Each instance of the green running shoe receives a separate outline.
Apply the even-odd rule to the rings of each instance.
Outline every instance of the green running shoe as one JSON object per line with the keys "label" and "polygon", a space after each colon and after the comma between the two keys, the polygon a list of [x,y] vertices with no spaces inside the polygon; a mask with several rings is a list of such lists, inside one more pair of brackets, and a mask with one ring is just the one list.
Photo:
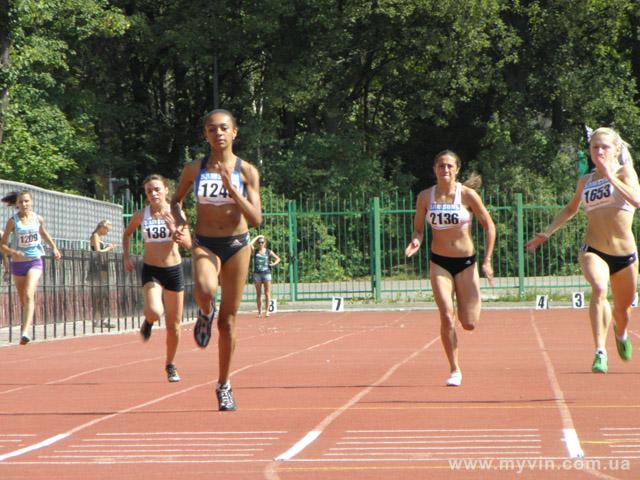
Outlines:
{"label": "green running shoe", "polygon": [[595,356],[594,361],[592,365],[592,373],[607,373],[608,369],[607,358],[606,354],[602,353],[596,353]]}
{"label": "green running shoe", "polygon": [[616,327],[614,326],[615,337],[617,350],[620,357],[623,361],[629,361],[632,356],[632,345],[628,336],[624,341],[620,341],[618,338]]}

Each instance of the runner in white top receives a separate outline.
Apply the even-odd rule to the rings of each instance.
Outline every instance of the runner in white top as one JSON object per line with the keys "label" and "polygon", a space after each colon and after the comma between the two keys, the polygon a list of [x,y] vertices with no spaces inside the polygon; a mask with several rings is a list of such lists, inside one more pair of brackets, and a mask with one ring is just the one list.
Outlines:
{"label": "runner in white top", "polygon": [[[479,319],[481,308],[479,277],[476,265],[475,249],[470,226],[473,213],[486,231],[486,243],[482,269],[491,285],[493,281],[493,272],[491,261],[495,240],[495,226],[479,195],[468,185],[479,186],[480,176],[474,175],[462,185],[456,181],[461,165],[459,157],[453,151],[445,150],[434,158],[434,169],[437,179],[436,185],[419,193],[417,200],[412,240],[406,248],[404,254],[410,257],[418,252],[424,237],[425,222],[432,226],[432,238],[430,256],[430,278],[435,300],[440,313],[442,342],[450,365],[450,375],[446,384],[450,386],[461,386],[462,375],[458,360],[457,334],[454,328],[458,318],[464,329],[473,330]],[[457,299],[457,310],[453,300],[454,292]]]}
{"label": "runner in white top", "polygon": [[[143,185],[149,205],[134,213],[123,234],[123,257],[126,270],[130,272],[134,269],[129,250],[129,238],[139,226],[142,230],[144,243],[143,263],[141,275],[144,297],[144,313],[145,317],[140,329],[142,339],[147,342],[150,338],[153,324],[165,314],[166,334],[166,348],[165,369],[169,383],[181,381],[174,362],[179,342],[181,322],[183,314],[184,286],[183,266],[178,243],[173,239],[176,231],[175,221],[170,212],[168,181],[161,175],[153,174],[146,178]],[[180,246],[190,248],[191,244],[188,226],[184,224],[176,228],[181,231]]]}
{"label": "runner in white top", "polygon": [[[600,128],[594,131],[590,139],[590,152],[596,171],[579,178],[573,198],[556,216],[550,225],[527,243],[526,250],[532,251],[545,241],[576,214],[581,203],[584,205],[588,222],[585,240],[579,256],[580,265],[584,275],[591,286],[592,292],[589,308],[589,314],[596,351],[592,367],[593,373],[605,373],[609,370],[606,346],[607,332],[613,316],[618,354],[626,362],[632,357],[632,346],[628,337],[627,328],[630,319],[631,305],[635,297],[638,272],[637,249],[632,227],[634,211],[640,204],[640,186],[626,145],[616,131],[610,128]],[[607,299],[609,282],[613,298],[613,311]]]}

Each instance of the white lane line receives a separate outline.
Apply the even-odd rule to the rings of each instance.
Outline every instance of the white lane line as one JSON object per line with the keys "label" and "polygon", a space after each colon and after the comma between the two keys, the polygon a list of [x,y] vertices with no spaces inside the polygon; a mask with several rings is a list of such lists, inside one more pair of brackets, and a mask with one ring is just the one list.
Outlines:
{"label": "white lane line", "polygon": [[254,454],[235,453],[237,454],[213,454],[208,453],[204,454],[187,454],[183,455],[179,454],[169,455],[165,454],[153,455],[155,454],[133,455],[54,455],[45,455],[38,457],[44,459],[53,459],[57,458],[62,459],[79,459],[84,458],[86,459],[91,458],[98,459],[102,458],[115,459],[129,459],[140,458],[144,459],[155,458],[162,458],[173,457],[177,458],[224,457],[232,458],[243,457],[252,457]]}
{"label": "white lane line", "polygon": [[[35,362],[41,365],[41,361],[47,361],[53,358],[65,356],[73,356],[95,351],[102,350],[116,349],[127,345],[131,345],[139,343],[138,338],[134,341],[128,341],[115,344],[103,345],[81,349],[67,349],[61,352],[37,356],[4,361],[2,365],[7,365],[19,363],[26,363]],[[78,340],[86,337],[63,337],[56,340]],[[131,330],[121,333],[131,333]],[[47,339],[49,342],[55,339]],[[86,338],[90,338],[87,335]]]}
{"label": "white lane line", "polygon": [[69,436],[69,433],[63,433],[49,438],[35,444],[29,446],[0,456],[0,462],[10,458],[16,457],[53,444]]}
{"label": "white lane line", "polygon": [[564,439],[569,453],[570,458],[580,458],[584,456],[584,453],[581,447],[579,439],[575,428],[563,428]]}
{"label": "white lane line", "polygon": [[584,455],[577,433],[575,429],[571,413],[567,405],[564,394],[561,388],[552,363],[541,335],[534,318],[533,311],[530,311],[530,322],[534,331],[541,354],[543,358],[546,370],[547,376],[554,394],[556,404],[559,410],[563,429],[564,441],[570,458],[582,458]]}
{"label": "white lane line", "polygon": [[[155,443],[141,443],[131,444],[128,443],[124,444],[101,444],[77,446],[74,446],[78,448],[85,448],[89,449],[96,448],[105,448],[124,447],[128,448],[143,447],[153,445],[160,447],[169,447],[175,445],[174,443],[161,444]],[[224,442],[222,443],[181,443],[181,445],[190,447],[205,446],[213,447],[224,446],[269,446],[274,444],[272,443],[236,443]]]}
{"label": "white lane line", "polygon": [[[183,448],[177,449],[159,449],[153,448],[151,449],[127,449],[127,453],[160,452],[175,452],[179,453],[190,452],[196,452],[200,453],[207,452],[255,452],[264,451],[264,448],[232,448],[196,449],[187,449]],[[104,449],[88,450],[73,446],[65,450],[54,450],[55,453],[88,453],[89,450],[92,453],[122,453],[122,449]]]}
{"label": "white lane line", "polygon": [[[328,450],[338,452],[363,451],[371,451],[394,450],[398,451],[413,450],[434,450],[436,449],[443,450],[447,448],[443,447],[413,446],[404,446],[400,447],[392,446],[385,446],[381,447],[347,447],[343,448],[339,447],[333,447]],[[512,446],[511,445],[492,445],[488,446],[467,446],[453,447],[452,450],[473,449],[483,449],[494,448],[498,449],[503,448],[503,449],[507,448],[526,449],[526,448],[539,450],[542,446],[538,445]]]}
{"label": "white lane line", "polygon": [[116,368],[128,367],[142,363],[153,361],[157,361],[165,357],[163,355],[154,357],[136,360],[115,365],[113,364],[83,371],[63,378],[49,381],[42,384],[35,384],[25,385],[8,390],[0,391],[0,395],[5,394],[12,393],[30,388],[60,384],[86,375]]}
{"label": "white lane line", "polygon": [[240,435],[249,434],[263,434],[267,435],[278,434],[285,434],[289,432],[285,431],[203,431],[201,432],[120,432],[114,432],[96,433],[96,436],[147,436],[170,435],[231,435],[236,434]]}
{"label": "white lane line", "polygon": [[[16,465],[40,465],[44,466],[51,465],[77,465],[82,466],[112,464],[185,464],[228,464],[233,463],[256,464],[272,464],[273,460],[253,458],[249,459],[240,458],[226,459],[200,459],[196,460],[164,459],[151,459],[147,461],[143,458],[129,461],[122,459],[111,462],[106,457],[98,461],[23,461],[11,462]],[[356,457],[350,458],[314,458],[300,459],[294,458],[289,462],[302,463],[369,463],[394,461],[406,463],[419,462],[448,462],[449,457],[432,456],[428,458],[360,458]],[[510,456],[500,457],[487,457],[492,452],[479,452],[475,454],[471,452],[461,452],[460,454],[465,456],[482,455],[474,458],[490,458],[495,460],[506,459],[530,460],[534,461],[555,460],[559,461],[566,460],[566,456],[560,457],[543,457],[531,452],[535,456],[527,457],[522,457],[523,452],[512,452],[515,457]],[[620,456],[593,456],[589,459],[610,460],[619,460]],[[623,457],[629,460],[640,460],[640,456]],[[501,452],[500,455],[508,455],[508,452]],[[608,476],[603,478],[613,478]]]}
{"label": "white lane line", "polygon": [[540,442],[540,439],[473,439],[471,440],[434,440],[416,441],[406,440],[392,441],[388,440],[372,441],[339,441],[335,443],[338,445],[372,445],[393,444],[397,445],[416,444],[450,444],[473,443],[525,443]]}
{"label": "white lane line", "polygon": [[[436,337],[420,348],[388,369],[382,376],[371,385],[363,389],[344,404],[326,417],[290,449],[274,459],[277,461],[285,461],[291,459],[311,443],[336,419],[351,407],[357,403],[373,389],[387,380],[401,367],[416,357],[440,339]],[[268,478],[275,478],[273,470],[267,473]]]}
{"label": "white lane line", "polygon": [[[218,380],[212,380],[212,381],[201,383],[157,398],[146,402],[123,409],[111,414],[105,415],[79,425],[61,434],[52,437],[42,442],[37,443],[31,446],[11,452],[0,456],[0,462],[23,454],[42,447],[50,445],[81,431],[107,420],[162,402],[166,400],[192,391],[202,387],[214,385]],[[230,377],[245,370],[278,361],[301,353],[305,353],[321,347],[338,341],[347,337],[362,333],[362,331],[356,331],[333,338],[311,346],[252,364],[246,365],[230,373]],[[381,328],[389,327],[387,324],[369,329],[371,331]]]}
{"label": "white lane line", "polygon": [[478,438],[539,438],[539,434],[515,434],[511,435],[507,434],[501,435],[446,435],[406,436],[402,435],[398,436],[346,436],[342,438],[345,440],[353,440],[394,439],[455,439],[459,438],[463,439]]}
{"label": "white lane line", "polygon": [[263,440],[261,441],[270,440],[277,440],[281,437],[176,437],[136,438],[127,437],[129,438],[122,438],[118,439],[114,438],[103,438],[83,439],[82,442],[114,442],[114,443],[127,441],[125,442],[150,442],[156,444],[155,442],[162,441],[204,441],[208,440],[217,441],[242,441]]}
{"label": "white lane line", "polygon": [[299,453],[305,448],[319,437],[322,432],[321,430],[312,430],[305,435],[302,439],[297,442],[289,449],[277,457],[275,460],[282,461],[289,460]]}
{"label": "white lane line", "polygon": [[347,430],[346,433],[419,433],[437,433],[442,432],[446,433],[451,432],[538,432],[539,428],[512,428],[508,429],[504,428],[490,428],[488,429],[421,429],[415,430],[413,429],[409,430],[403,429],[393,430],[389,429],[377,430]]}
{"label": "white lane line", "polygon": [[112,461],[110,457],[105,457],[93,460],[70,460],[24,461],[12,462],[12,465],[84,465],[84,466],[95,465],[116,464],[121,465],[134,464],[132,465],[149,464],[223,464],[242,463],[263,464],[272,461],[267,459],[243,458],[236,457],[232,458],[222,458],[212,459],[211,456],[194,460],[170,459],[155,458],[147,460],[146,456],[134,460],[124,459],[118,459]]}

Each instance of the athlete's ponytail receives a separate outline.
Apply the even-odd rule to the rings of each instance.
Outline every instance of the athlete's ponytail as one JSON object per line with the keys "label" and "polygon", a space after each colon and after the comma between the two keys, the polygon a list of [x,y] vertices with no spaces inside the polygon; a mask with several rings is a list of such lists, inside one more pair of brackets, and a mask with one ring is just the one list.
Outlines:
{"label": "athlete's ponytail", "polygon": [[1,201],[9,206],[15,206],[16,204],[19,192],[11,192],[2,198]]}
{"label": "athlete's ponytail", "polygon": [[474,171],[469,175],[469,177],[463,182],[462,183],[463,185],[478,191],[482,185],[482,179],[481,175]]}

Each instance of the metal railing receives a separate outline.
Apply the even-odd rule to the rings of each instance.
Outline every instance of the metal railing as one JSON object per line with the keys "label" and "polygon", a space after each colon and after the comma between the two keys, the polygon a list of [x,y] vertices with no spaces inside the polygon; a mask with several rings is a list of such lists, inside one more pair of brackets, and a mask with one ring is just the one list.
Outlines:
{"label": "metal railing", "polygon": [[[303,301],[324,300],[333,296],[341,296],[354,300],[381,300],[414,298],[431,299],[431,292],[428,276],[429,252],[427,246],[411,259],[404,257],[404,249],[411,239],[415,210],[415,197],[411,195],[383,195],[374,198],[356,197],[342,198],[330,197],[293,200],[263,192],[263,223],[259,229],[250,231],[252,235],[262,234],[267,237],[269,247],[281,257],[282,263],[273,269],[273,293],[282,301]],[[568,199],[556,198],[541,204],[520,194],[483,193],[483,199],[496,224],[497,234],[493,265],[496,279],[493,288],[481,279],[482,293],[487,298],[507,298],[520,299],[540,293],[561,292],[588,287],[579,270],[577,257],[586,222],[585,216],[581,213],[535,252],[529,254],[524,251],[524,243],[538,231],[544,229]],[[473,235],[479,260],[484,252],[485,239],[483,228],[475,221]],[[255,301],[255,294],[249,288],[243,301]],[[124,204],[125,215],[141,206]],[[135,254],[141,250],[138,246],[131,248]],[[638,233],[640,225],[636,222],[633,229]],[[428,230],[425,244],[430,240]]]}
{"label": "metal railing", "polygon": [[[413,258],[406,258],[403,252],[413,232],[414,202],[413,196],[384,196],[373,198],[287,200],[276,195],[263,198],[264,220],[259,231],[251,231],[252,235],[265,234],[269,247],[281,257],[281,263],[273,269],[273,296],[279,303],[328,300],[336,295],[354,301],[432,300],[428,276],[429,251],[425,246]],[[524,242],[546,226],[564,204],[561,198],[549,205],[537,204],[516,193],[512,195],[484,194],[484,200],[496,224],[497,236],[494,258],[495,285],[491,287],[481,278],[481,287],[484,298],[523,300],[539,294],[564,295],[589,287],[580,272],[577,258],[586,223],[584,214],[579,214],[539,249],[531,254],[524,252]],[[63,258],[59,263],[47,258],[45,262],[45,274],[39,286],[34,334],[42,336],[75,335],[107,330],[137,328],[141,321],[143,302],[138,270],[129,274],[124,272],[121,253],[98,254],[74,249],[63,251]],[[20,313],[14,287],[5,280],[0,286],[0,330],[9,341],[15,341],[15,326],[19,325]],[[195,317],[189,253],[185,251],[185,318]],[[473,234],[479,259],[483,257],[484,230],[475,221]],[[256,297],[250,272],[243,298],[243,303],[254,303]],[[94,263],[99,259],[107,264],[96,277]],[[633,231],[638,235],[640,224],[636,220]],[[131,206],[123,208],[125,212],[133,212]]]}
{"label": "metal railing", "polygon": [[[107,332],[139,328],[143,317],[143,295],[140,279],[141,257],[133,257],[136,267],[133,272],[125,272],[121,253],[101,253],[73,250],[62,250],[62,260],[56,261],[49,256],[44,258],[44,271],[37,290],[34,320],[30,333],[33,339],[82,335],[88,333]],[[22,311],[13,282],[3,278],[0,288],[0,342],[14,342],[19,340]],[[183,265],[185,276],[185,317],[194,318],[196,307],[193,301],[190,259],[185,259]]]}

